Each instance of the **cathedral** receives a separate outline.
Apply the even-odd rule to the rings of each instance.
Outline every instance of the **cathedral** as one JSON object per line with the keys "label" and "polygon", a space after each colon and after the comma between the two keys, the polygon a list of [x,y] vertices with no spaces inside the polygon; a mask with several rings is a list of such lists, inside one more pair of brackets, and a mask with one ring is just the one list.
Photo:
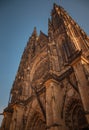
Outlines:
{"label": "cathedral", "polygon": [[44,34],[41,30],[39,35],[38,35],[35,27],[33,32],[27,43],[22,56],[17,73],[11,89],[10,95],[10,99],[8,105],[3,112],[4,117],[1,126],[0,130],[89,130],[89,38],[86,34],[80,27],[68,14],[63,8],[55,4],[54,5],[51,13],[51,17],[48,21],[48,35]]}

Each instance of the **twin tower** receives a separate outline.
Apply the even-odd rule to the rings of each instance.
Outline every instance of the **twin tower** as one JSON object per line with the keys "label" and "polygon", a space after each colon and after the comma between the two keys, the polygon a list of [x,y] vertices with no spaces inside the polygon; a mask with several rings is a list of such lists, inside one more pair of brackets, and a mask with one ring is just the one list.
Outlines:
{"label": "twin tower", "polygon": [[35,27],[31,36],[23,53],[21,60],[16,77],[11,90],[10,96],[10,100],[8,105],[3,112],[4,116],[0,130],[89,130],[89,72],[89,39],[86,34],[67,13],[63,8],[55,4],[54,5],[51,15],[51,18],[48,23],[48,35],[45,35],[42,31],[38,37]]}

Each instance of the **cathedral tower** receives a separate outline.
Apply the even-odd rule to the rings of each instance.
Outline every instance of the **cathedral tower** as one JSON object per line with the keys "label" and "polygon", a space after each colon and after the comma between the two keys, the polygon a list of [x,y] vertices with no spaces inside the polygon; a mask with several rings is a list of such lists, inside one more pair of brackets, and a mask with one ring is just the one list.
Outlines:
{"label": "cathedral tower", "polygon": [[31,36],[23,53],[21,60],[16,77],[11,90],[10,96],[10,100],[8,106],[3,110],[4,117],[1,128],[0,130],[88,130],[89,124],[89,66],[89,39],[86,34],[78,25],[67,13],[63,8],[55,4],[54,3],[53,9],[51,15],[51,19],[48,20],[48,36],[41,31],[39,37],[35,27]]}

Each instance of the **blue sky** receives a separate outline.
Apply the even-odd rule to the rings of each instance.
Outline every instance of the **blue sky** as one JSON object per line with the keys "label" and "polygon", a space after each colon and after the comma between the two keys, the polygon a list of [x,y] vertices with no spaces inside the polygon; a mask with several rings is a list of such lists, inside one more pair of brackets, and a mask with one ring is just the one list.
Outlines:
{"label": "blue sky", "polygon": [[[50,16],[51,11],[53,7],[53,4],[54,2],[58,4],[59,6],[59,4],[65,8],[65,9],[72,17],[85,31],[89,36],[89,0],[0,0],[0,112],[6,107],[8,103],[10,90],[12,86],[12,84],[15,78],[16,73],[18,69],[18,66],[20,62],[21,56],[28,40],[32,33],[34,26],[36,26],[39,34],[40,30],[44,31],[43,32],[47,34],[48,23],[48,19]],[[1,116],[0,118],[1,120]]]}

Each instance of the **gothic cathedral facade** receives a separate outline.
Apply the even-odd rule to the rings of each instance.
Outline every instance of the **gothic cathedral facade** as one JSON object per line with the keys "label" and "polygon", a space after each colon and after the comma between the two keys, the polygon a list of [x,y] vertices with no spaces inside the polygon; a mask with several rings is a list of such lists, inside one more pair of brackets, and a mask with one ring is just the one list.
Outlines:
{"label": "gothic cathedral facade", "polygon": [[0,130],[89,130],[89,38],[86,34],[78,25],[67,13],[63,8],[55,4],[54,3],[53,9],[51,14],[51,18],[48,22],[48,35],[46,35],[41,31],[38,37],[35,27],[34,30],[31,37],[30,37],[26,47],[23,53],[21,60],[16,77],[11,90],[11,98],[7,107],[3,111],[4,116]]}

